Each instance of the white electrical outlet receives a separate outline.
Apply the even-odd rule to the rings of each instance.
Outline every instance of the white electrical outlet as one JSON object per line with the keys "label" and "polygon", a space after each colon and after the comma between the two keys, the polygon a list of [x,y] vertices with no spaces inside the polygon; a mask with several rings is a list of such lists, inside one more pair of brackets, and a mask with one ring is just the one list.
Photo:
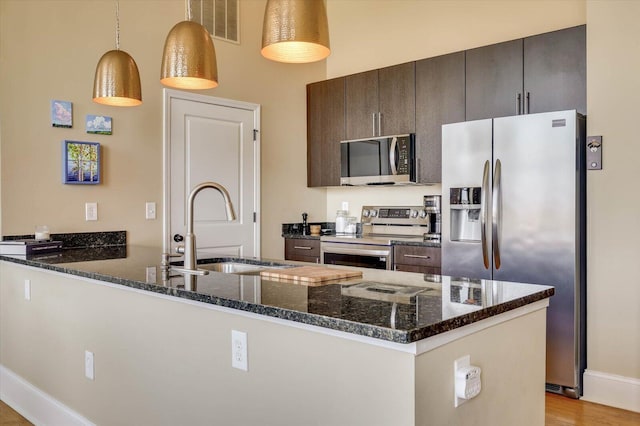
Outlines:
{"label": "white electrical outlet", "polygon": [[98,207],[96,202],[89,202],[85,203],[85,220],[88,221],[97,221],[98,219]]}
{"label": "white electrical outlet", "polygon": [[146,267],[146,282],[151,284],[155,284],[156,283],[157,275],[157,271],[155,266],[149,266],[151,267]]}
{"label": "white electrical outlet", "polygon": [[156,203],[154,202],[146,202],[145,207],[146,211],[145,216],[147,220],[151,220],[156,219]]}
{"label": "white electrical outlet", "polygon": [[248,371],[247,346],[247,336],[246,332],[242,332],[234,330],[233,329],[231,334],[232,352],[232,367],[235,368],[246,371]]}
{"label": "white electrical outlet", "polygon": [[94,355],[93,353],[89,351],[85,351],[85,374],[86,378],[90,380],[94,380],[95,376],[94,363]]}
{"label": "white electrical outlet", "polygon": [[25,300],[30,301],[31,299],[31,283],[29,279],[25,279],[24,286],[24,296]]}

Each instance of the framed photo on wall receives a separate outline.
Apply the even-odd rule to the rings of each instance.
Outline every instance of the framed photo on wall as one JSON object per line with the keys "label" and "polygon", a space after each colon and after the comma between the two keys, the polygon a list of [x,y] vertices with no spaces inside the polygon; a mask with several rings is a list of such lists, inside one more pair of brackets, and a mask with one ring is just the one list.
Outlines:
{"label": "framed photo on wall", "polygon": [[65,140],[63,143],[63,184],[99,184],[101,180],[100,147],[100,143],[72,141]]}
{"label": "framed photo on wall", "polygon": [[86,133],[96,134],[111,135],[112,133],[112,118],[107,116],[95,115],[86,115]]}
{"label": "framed photo on wall", "polygon": [[51,122],[53,127],[72,128],[73,122],[73,113],[72,102],[68,101],[56,100],[51,100]]}

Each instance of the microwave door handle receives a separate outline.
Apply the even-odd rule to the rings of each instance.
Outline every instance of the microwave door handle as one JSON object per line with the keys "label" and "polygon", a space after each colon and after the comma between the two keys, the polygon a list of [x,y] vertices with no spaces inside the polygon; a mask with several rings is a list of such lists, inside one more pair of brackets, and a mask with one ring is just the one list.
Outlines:
{"label": "microwave door handle", "polygon": [[389,160],[391,168],[392,175],[397,175],[396,151],[397,145],[397,137],[393,137],[392,140],[389,150]]}
{"label": "microwave door handle", "polygon": [[481,194],[480,214],[481,228],[481,240],[483,260],[485,269],[490,269],[489,255],[489,251],[487,243],[487,235],[486,228],[488,220],[488,205],[490,197],[489,188],[489,175],[490,161],[485,161],[482,181]]}

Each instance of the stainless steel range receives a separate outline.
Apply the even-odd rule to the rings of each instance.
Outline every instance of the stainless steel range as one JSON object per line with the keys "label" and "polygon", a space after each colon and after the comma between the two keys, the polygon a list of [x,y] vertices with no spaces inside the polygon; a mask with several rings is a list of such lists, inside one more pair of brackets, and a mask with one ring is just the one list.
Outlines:
{"label": "stainless steel range", "polygon": [[392,270],[393,266],[393,251],[392,244],[396,241],[434,241],[439,242],[439,226],[434,225],[439,219],[439,212],[424,206],[363,206],[361,217],[362,234],[349,234],[321,237],[321,263]]}

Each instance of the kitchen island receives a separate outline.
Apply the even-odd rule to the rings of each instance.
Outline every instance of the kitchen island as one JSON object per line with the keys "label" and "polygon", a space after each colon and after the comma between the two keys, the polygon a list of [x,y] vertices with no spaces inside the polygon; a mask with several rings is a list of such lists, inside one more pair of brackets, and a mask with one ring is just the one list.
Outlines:
{"label": "kitchen island", "polygon": [[[315,287],[261,278],[258,274],[234,274],[214,272],[198,278],[195,290],[185,290],[182,277],[162,277],[160,249],[125,246],[65,251],[38,259],[13,256],[0,256],[0,329],[1,397],[27,415],[35,416],[17,389],[32,388],[63,405],[82,424],[138,424],[327,425],[502,424],[544,424],[545,312],[553,287],[429,276],[420,274],[362,269],[363,277]],[[482,369],[482,391],[477,397],[454,408],[454,361],[466,355]],[[247,333],[247,371],[232,367],[232,330]],[[291,266],[293,262],[235,258],[209,258],[203,266],[229,260],[272,267]],[[85,378],[84,351],[95,354],[95,380]]]}

